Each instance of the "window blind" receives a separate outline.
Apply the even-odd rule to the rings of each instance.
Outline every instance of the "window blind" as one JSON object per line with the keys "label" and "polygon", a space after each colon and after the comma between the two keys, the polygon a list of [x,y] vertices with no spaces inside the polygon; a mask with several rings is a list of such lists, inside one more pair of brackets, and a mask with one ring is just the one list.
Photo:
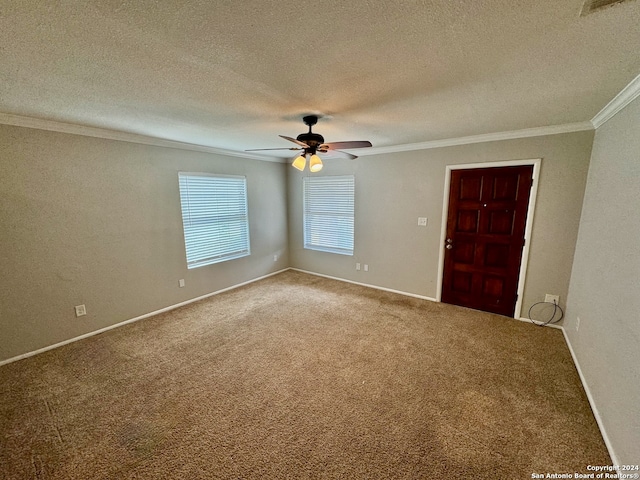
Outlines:
{"label": "window blind", "polygon": [[242,257],[250,254],[246,185],[246,177],[220,176],[201,173],[181,173],[179,175],[179,184],[187,262],[188,269]]}
{"label": "window blind", "polygon": [[346,255],[353,255],[354,243],[354,200],[355,182],[354,175],[342,176],[303,177],[303,187],[304,207],[303,212],[304,248]]}

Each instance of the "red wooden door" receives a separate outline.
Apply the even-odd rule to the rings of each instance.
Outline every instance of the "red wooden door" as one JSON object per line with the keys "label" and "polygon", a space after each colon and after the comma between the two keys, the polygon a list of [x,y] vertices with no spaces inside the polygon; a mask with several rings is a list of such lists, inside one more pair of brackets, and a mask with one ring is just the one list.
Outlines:
{"label": "red wooden door", "polygon": [[529,197],[532,182],[533,166],[513,166],[452,171],[446,235],[442,296],[444,302],[513,317],[517,298],[517,290],[524,239]]}

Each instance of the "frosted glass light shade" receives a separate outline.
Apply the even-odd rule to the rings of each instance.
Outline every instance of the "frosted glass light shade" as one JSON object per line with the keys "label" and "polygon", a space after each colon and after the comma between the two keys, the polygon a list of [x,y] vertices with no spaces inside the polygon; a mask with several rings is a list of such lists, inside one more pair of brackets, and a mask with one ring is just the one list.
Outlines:
{"label": "frosted glass light shade", "polygon": [[314,172],[319,172],[323,167],[323,166],[322,162],[319,156],[314,154],[315,155],[311,155],[309,168],[311,172],[316,173]]}
{"label": "frosted glass light shade", "polygon": [[306,157],[302,155],[300,155],[293,161],[292,166],[300,171],[303,171],[306,165]]}

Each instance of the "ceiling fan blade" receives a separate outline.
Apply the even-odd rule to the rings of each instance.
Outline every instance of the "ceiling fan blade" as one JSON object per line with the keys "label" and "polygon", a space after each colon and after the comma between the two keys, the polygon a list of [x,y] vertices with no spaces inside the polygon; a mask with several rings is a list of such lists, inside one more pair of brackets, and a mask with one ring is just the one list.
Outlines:
{"label": "ceiling fan blade", "polygon": [[248,152],[251,151],[258,151],[277,150],[302,150],[302,148],[298,148],[292,147],[290,148],[268,148],[258,149],[254,149],[244,150]]}
{"label": "ceiling fan blade", "polygon": [[291,137],[280,135],[278,135],[282,138],[297,144],[302,147],[306,148],[310,148],[308,147],[310,146],[305,143]]}
{"label": "ceiling fan blade", "polygon": [[357,156],[347,152],[337,150],[329,149],[331,150],[326,150],[322,149],[324,150],[318,150],[318,152],[322,154],[326,154],[329,158],[332,157],[339,157],[353,160],[354,159],[358,158]]}
{"label": "ceiling fan blade", "polygon": [[338,149],[346,149],[359,148],[372,147],[371,142],[367,141],[345,141],[341,142],[333,142],[321,144],[319,148]]}

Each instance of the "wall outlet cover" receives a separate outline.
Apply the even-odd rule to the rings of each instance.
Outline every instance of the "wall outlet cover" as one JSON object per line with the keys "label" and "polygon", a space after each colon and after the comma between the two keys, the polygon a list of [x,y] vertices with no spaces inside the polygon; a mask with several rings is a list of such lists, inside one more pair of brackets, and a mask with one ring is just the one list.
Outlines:
{"label": "wall outlet cover", "polygon": [[75,307],[75,311],[76,317],[78,317],[86,315],[86,308],[84,304],[76,306]]}
{"label": "wall outlet cover", "polygon": [[556,305],[559,305],[559,295],[546,294],[545,296],[545,300],[543,301],[550,303],[554,303],[554,300]]}

